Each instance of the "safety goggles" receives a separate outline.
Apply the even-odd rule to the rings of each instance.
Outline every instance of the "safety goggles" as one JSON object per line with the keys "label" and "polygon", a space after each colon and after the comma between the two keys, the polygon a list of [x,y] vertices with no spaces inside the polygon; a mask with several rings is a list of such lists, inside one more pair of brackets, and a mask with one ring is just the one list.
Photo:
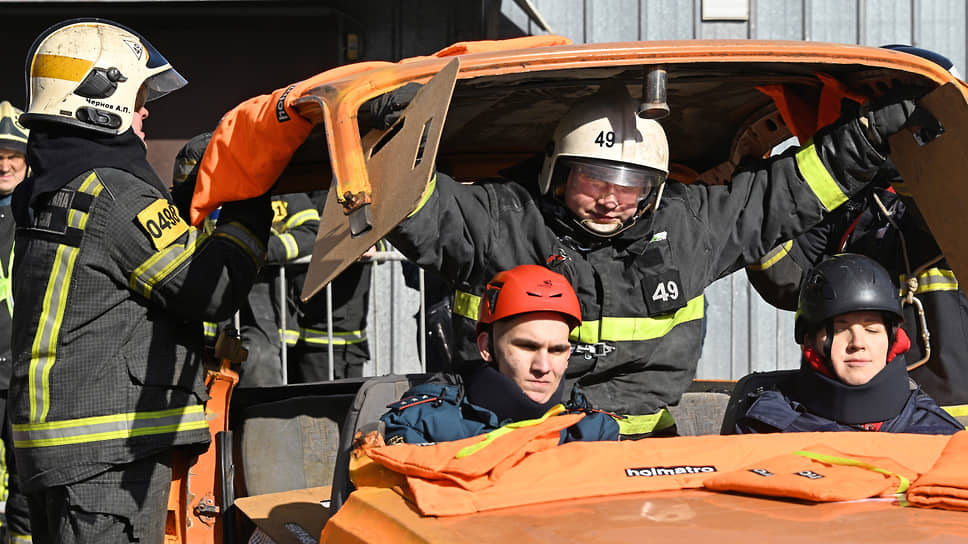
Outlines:
{"label": "safety goggles", "polygon": [[613,192],[617,197],[636,198],[644,198],[651,194],[653,190],[664,182],[666,174],[657,170],[624,164],[568,158],[562,161],[563,166],[569,167],[576,180],[586,189],[589,194],[597,194],[607,190]]}

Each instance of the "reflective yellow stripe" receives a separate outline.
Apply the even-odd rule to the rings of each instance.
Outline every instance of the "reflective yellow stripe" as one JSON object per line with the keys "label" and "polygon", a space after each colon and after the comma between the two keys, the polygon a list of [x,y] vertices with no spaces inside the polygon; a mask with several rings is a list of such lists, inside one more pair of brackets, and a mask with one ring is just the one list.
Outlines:
{"label": "reflective yellow stripe", "polygon": [[213,338],[217,336],[219,331],[218,330],[218,323],[207,322],[203,322],[203,332],[204,336]]}
{"label": "reflective yellow stripe", "polygon": [[672,415],[666,408],[663,408],[653,414],[637,415],[628,415],[616,420],[619,426],[620,435],[636,435],[654,432],[666,429],[676,424]]}
{"label": "reflective yellow stripe", "polygon": [[902,475],[875,466],[866,462],[853,459],[833,456],[806,451],[794,451],[794,454],[827,463],[836,465],[856,467],[890,476],[896,476],[899,480],[899,485],[895,492],[897,494],[906,492],[911,482]]}
{"label": "reflective yellow stripe", "polygon": [[455,294],[453,313],[477,321],[479,313],[480,297],[463,291],[457,290]]}
{"label": "reflective yellow stripe", "polygon": [[848,198],[823,164],[817,153],[812,138],[796,153],[796,161],[800,172],[814,193],[829,212],[845,202]]}
{"label": "reflective yellow stripe", "polygon": [[184,246],[176,244],[170,246],[161,251],[157,252],[134,270],[129,278],[129,288],[145,297],[150,299],[154,286],[161,282],[170,275],[195,254],[196,251],[208,237],[193,227],[189,227],[187,240]]}
{"label": "reflective yellow stripe", "polygon": [[[355,331],[333,331],[333,345],[344,345],[360,343],[367,340],[365,331],[359,330]],[[324,345],[329,344],[329,340],[327,331],[308,328],[300,328],[299,335],[303,342],[309,344]]]}
{"label": "reflective yellow stripe", "polygon": [[284,331],[280,329],[277,329],[281,337],[285,338],[285,341],[288,346],[295,346],[298,342],[300,338],[299,331],[295,330],[288,330]]}
{"label": "reflective yellow stripe", "polygon": [[434,191],[436,186],[436,173],[434,173],[425,190],[421,198],[416,207],[407,217],[410,217],[419,212],[429,199],[431,195]]}
{"label": "reflective yellow stripe", "polygon": [[456,458],[462,458],[473,454],[488,446],[501,436],[509,433],[516,429],[538,425],[546,420],[550,417],[565,412],[564,405],[558,404],[549,409],[544,415],[539,418],[527,420],[523,420],[509,423],[486,434],[481,441],[463,448],[456,454]]}
{"label": "reflective yellow stripe", "polygon": [[687,322],[702,319],[704,312],[704,296],[700,295],[691,300],[682,308],[671,314],[667,314],[655,317],[609,317],[603,318],[599,321],[590,321],[584,322],[570,334],[570,340],[581,343],[593,344],[602,341],[641,341],[659,338],[669,333],[674,327]]}
{"label": "reflective yellow stripe", "polygon": [[13,435],[15,447],[23,448],[58,446],[129,438],[148,435],[167,434],[191,430],[208,429],[208,424],[203,407],[199,405],[184,407],[152,412],[129,413],[41,423],[33,423],[13,425]]}
{"label": "reflective yellow stripe", "polygon": [[314,209],[307,209],[290,216],[285,223],[286,229],[290,230],[298,227],[310,221],[319,221],[320,217],[318,211]]}
{"label": "reflective yellow stripe", "polygon": [[[953,272],[950,270],[933,267],[917,275],[918,287],[915,294],[936,291],[957,291],[959,288],[959,284]],[[901,287],[900,292],[902,295],[906,294],[904,287],[907,277],[906,275],[901,275],[900,278]]]}
{"label": "reflective yellow stripe", "polygon": [[8,312],[11,317],[13,316],[14,301],[12,293],[12,274],[14,258],[14,244],[11,244],[11,248],[8,263],[7,271],[5,272],[0,264],[0,303],[6,302]]}
{"label": "reflective yellow stripe", "polygon": [[945,406],[942,407],[947,413],[953,417],[963,417],[968,416],[968,404],[959,405]]}
{"label": "reflective yellow stripe", "polygon": [[[704,296],[700,295],[689,301],[685,306],[674,313],[653,317],[606,317],[596,321],[585,321],[570,334],[570,341],[591,344],[603,341],[641,341],[662,337],[679,324],[703,318],[704,312]],[[477,320],[480,297],[463,291],[456,291],[453,312],[469,319]]]}
{"label": "reflective yellow stripe", "polygon": [[[60,330],[66,310],[66,302],[69,292],[73,270],[79,250],[73,246],[59,245],[55,253],[55,259],[49,274],[41,311],[31,349],[31,357],[28,374],[29,408],[29,422],[45,422],[49,410],[50,396],[49,375],[55,363]],[[104,187],[93,171],[81,184],[78,191],[97,196]],[[86,225],[86,218],[78,221],[78,225]]]}
{"label": "reflective yellow stripe", "polygon": [[289,233],[275,234],[283,246],[285,251],[285,260],[292,260],[298,256],[299,250],[297,243],[293,235]]}
{"label": "reflective yellow stripe", "polygon": [[747,268],[754,271],[758,271],[765,270],[771,267],[782,259],[787,256],[792,247],[793,241],[790,240],[772,250],[757,263],[748,265]]}
{"label": "reflective yellow stripe", "polygon": [[94,63],[90,60],[58,55],[39,54],[35,56],[31,71],[31,77],[48,78],[58,79],[76,82],[80,82],[85,76]]}
{"label": "reflective yellow stripe", "polygon": [[6,452],[4,442],[0,440],[0,502],[6,502],[9,495],[9,473],[6,461]]}
{"label": "reflective yellow stripe", "polygon": [[32,535],[26,534],[28,535],[12,532],[11,530],[8,534],[10,544],[32,544]]}

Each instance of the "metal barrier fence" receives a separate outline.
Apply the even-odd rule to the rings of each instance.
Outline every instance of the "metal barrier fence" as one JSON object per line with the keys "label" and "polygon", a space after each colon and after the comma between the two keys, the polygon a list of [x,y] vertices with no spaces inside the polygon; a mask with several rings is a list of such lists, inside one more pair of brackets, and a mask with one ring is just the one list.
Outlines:
{"label": "metal barrier fence", "polygon": [[[384,360],[383,353],[387,348],[381,337],[381,333],[393,332],[397,324],[392,322],[393,318],[391,313],[391,323],[387,324],[370,322],[369,317],[378,314],[373,311],[373,295],[378,289],[378,284],[383,274],[377,274],[375,269],[370,275],[370,299],[368,303],[368,325],[366,335],[371,351],[371,365],[372,369],[363,375],[379,375],[381,369],[372,362]],[[387,359],[390,363],[389,374],[400,371],[411,372],[423,372],[426,368],[426,309],[424,304],[426,287],[424,270],[419,268],[416,295],[419,299],[419,306],[416,323],[416,345],[419,368],[398,369],[392,351]],[[332,282],[324,287],[328,358],[328,380],[334,380],[334,365],[333,296]],[[286,336],[288,311],[283,310],[278,313],[280,317],[279,328],[280,333],[282,378],[284,384],[288,384],[288,344]],[[395,250],[378,251],[372,256],[361,260],[375,264],[408,261],[403,254]],[[279,308],[284,309],[288,307],[288,290],[286,272],[286,266],[278,266]],[[287,262],[286,265],[308,264],[312,258],[308,256]],[[236,328],[240,325],[236,314]],[[395,349],[396,345],[391,345],[391,350]]]}

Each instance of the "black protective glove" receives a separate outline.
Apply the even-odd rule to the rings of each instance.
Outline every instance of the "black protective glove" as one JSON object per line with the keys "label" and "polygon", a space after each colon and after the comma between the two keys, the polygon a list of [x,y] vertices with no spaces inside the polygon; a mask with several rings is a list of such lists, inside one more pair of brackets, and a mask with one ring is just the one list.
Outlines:
{"label": "black protective glove", "polygon": [[907,87],[892,90],[874,101],[867,112],[861,115],[866,119],[866,126],[867,135],[872,145],[879,151],[885,154],[889,152],[888,138],[903,128],[908,122],[917,108],[916,99],[921,97],[924,93],[923,89]]}
{"label": "black protective glove", "polygon": [[409,104],[423,85],[415,82],[410,82],[396,89],[365,102],[360,108],[358,114],[358,122],[361,133],[365,133],[372,129],[385,130],[392,126],[400,117],[402,112]]}

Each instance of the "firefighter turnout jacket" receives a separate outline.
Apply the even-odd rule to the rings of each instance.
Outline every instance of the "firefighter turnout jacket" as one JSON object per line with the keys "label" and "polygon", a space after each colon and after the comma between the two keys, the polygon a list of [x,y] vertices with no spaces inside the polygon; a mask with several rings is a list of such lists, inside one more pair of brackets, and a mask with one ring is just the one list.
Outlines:
{"label": "firefighter turnout jacket", "polygon": [[[560,202],[535,197],[521,184],[499,181],[464,186],[439,172],[421,205],[387,237],[395,247],[421,266],[441,273],[458,290],[455,302],[455,332],[463,346],[461,360],[476,354],[473,334],[479,298],[487,281],[500,271],[522,264],[545,264],[566,276],[574,287],[582,307],[583,324],[572,332],[573,352],[567,372],[569,384],[578,383],[594,408],[625,414],[653,414],[678,401],[693,379],[700,353],[704,313],[703,291],[711,282],[763,256],[769,249],[809,228],[867,184],[884,158],[872,148],[855,120],[823,129],[805,146],[751,169],[738,171],[728,186],[684,185],[667,181],[659,209],[617,236],[602,243],[585,243],[562,215],[565,211]],[[623,428],[623,435],[657,430],[652,421],[647,429]]]}
{"label": "firefighter turnout jacket", "polygon": [[18,222],[13,287],[17,306],[13,322],[14,369],[11,384],[11,415],[18,467],[26,492],[79,481],[114,466],[145,458],[176,446],[205,445],[210,441],[203,403],[207,399],[201,366],[202,320],[218,321],[229,317],[244,300],[263,260],[272,215],[267,196],[224,204],[217,227],[210,236],[188,225],[178,213],[165,186],[144,159],[144,146],[130,131],[112,139],[34,133],[28,153],[35,175],[20,185],[13,199]]}
{"label": "firefighter turnout jacket", "polygon": [[[288,346],[294,346],[299,338],[296,315],[289,303],[280,307],[280,267],[286,266],[289,273],[287,262],[311,254],[319,224],[319,215],[306,193],[294,193],[273,196],[271,202],[273,213],[271,233],[267,244],[266,265],[258,275],[240,312],[241,333],[249,356],[241,365],[239,385],[248,387],[278,385],[284,384],[280,365],[283,337]],[[282,311],[286,316],[285,322],[286,330],[282,329]]]}

